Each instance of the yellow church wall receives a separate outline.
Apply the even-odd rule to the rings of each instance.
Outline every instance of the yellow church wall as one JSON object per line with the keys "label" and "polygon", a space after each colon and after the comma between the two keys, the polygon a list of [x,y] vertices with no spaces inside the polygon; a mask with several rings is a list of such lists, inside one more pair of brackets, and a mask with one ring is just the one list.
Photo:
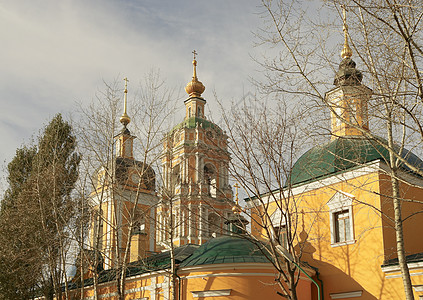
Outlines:
{"label": "yellow church wall", "polygon": [[[392,289],[391,284],[386,284],[383,273],[380,267],[384,260],[382,225],[380,215],[377,211],[380,207],[378,173],[374,172],[370,174],[351,179],[321,186],[315,189],[296,194],[295,196],[298,212],[304,211],[304,228],[308,235],[308,240],[311,244],[313,249],[312,258],[308,262],[319,269],[320,279],[323,280],[325,297],[330,297],[330,293],[338,293],[363,290],[362,299],[399,299],[388,295],[383,291]],[[352,204],[353,226],[354,230],[353,235],[354,241],[332,245],[331,238],[330,212],[327,203],[339,191],[355,196]],[[275,205],[270,205],[270,210],[275,209]],[[299,224],[299,231],[303,224]]]}
{"label": "yellow church wall", "polygon": [[[256,268],[250,269],[246,268],[242,268],[242,264],[238,264],[240,268],[234,267],[226,269],[220,267],[219,271],[199,272],[186,272],[182,270],[177,274],[182,278],[181,285],[182,295],[181,300],[202,299],[194,297],[193,291],[209,291],[230,290],[230,296],[220,297],[207,296],[206,299],[220,299],[225,298],[237,300],[238,299],[282,299],[276,292],[281,292],[281,288],[275,283],[275,273],[270,264],[265,268]],[[301,293],[298,293],[298,300],[311,300],[311,280],[301,277],[298,286]],[[205,266],[202,268],[206,269],[210,266]],[[215,266],[211,266],[213,269]]]}
{"label": "yellow church wall", "polygon": [[[419,238],[416,238],[416,228],[423,228],[423,218],[418,212],[423,211],[423,202],[417,203],[412,201],[423,201],[423,190],[421,187],[409,185],[404,182],[400,182],[400,192],[401,196],[404,200],[401,205],[403,222],[404,242],[406,249],[406,255],[423,252],[423,239]],[[393,220],[394,214],[393,203],[392,199],[388,196],[392,194],[392,187],[390,177],[382,173],[380,176],[382,198],[381,199],[383,211],[388,217],[383,217],[383,229],[385,253],[385,259],[389,259],[396,258],[396,238]]]}
{"label": "yellow church wall", "polygon": [[[383,262],[383,254],[381,222],[377,211],[380,207],[377,193],[379,189],[377,172],[367,175],[323,187],[315,191],[298,195],[300,209],[309,210],[310,214],[306,214],[306,224],[317,224],[309,229],[309,240],[316,250],[310,263],[319,269],[324,285],[325,297],[330,297],[330,294],[363,290],[362,299],[375,299],[372,295],[379,294],[378,288],[383,286],[383,278],[380,266]],[[339,191],[353,195],[354,199],[352,203],[353,241],[345,243],[332,244],[331,237],[331,228],[329,207],[325,204]]]}
{"label": "yellow church wall", "polygon": [[[144,217],[145,234],[136,234],[131,236],[131,243],[128,261],[134,261],[146,256],[146,250],[150,249],[149,244],[150,221],[150,206],[141,204],[137,204],[137,210],[141,212]],[[117,225],[112,223],[110,228],[103,220],[102,232],[99,233],[103,240],[110,236],[110,242],[107,246],[105,240],[102,241],[101,246],[104,251],[108,252],[106,247],[111,251],[108,254],[112,265],[106,267],[111,267],[113,264],[113,260],[116,259],[114,251],[116,244],[116,238],[115,233],[109,231],[117,230]],[[132,214],[132,210],[134,206],[134,203],[126,201],[122,202],[121,227],[119,228],[122,232],[120,243],[125,247],[128,240],[129,228],[128,223]],[[103,219],[106,220],[115,220],[115,206],[109,201],[102,203]],[[93,231],[96,226],[91,226],[91,244],[94,245],[93,237],[95,236]]]}
{"label": "yellow church wall", "polygon": [[[382,217],[379,211],[393,215],[390,182],[389,177],[378,172],[374,172],[369,174],[320,186],[312,190],[297,193],[295,197],[300,221],[302,217],[301,211],[304,211],[304,228],[308,235],[307,241],[312,244],[312,259],[307,259],[307,255],[303,256],[311,265],[319,269],[320,277],[323,281],[325,297],[330,297],[330,294],[363,290],[362,299],[403,299],[403,288],[401,279],[386,279],[381,267],[385,259],[396,258],[395,235],[392,224],[386,217]],[[331,244],[330,213],[327,203],[338,190],[353,196],[352,209],[354,234],[353,232],[354,241],[341,244]],[[407,254],[423,252],[423,239],[416,237],[416,228],[423,228],[423,218],[418,215],[414,215],[404,222],[404,231]],[[421,188],[401,183],[400,188],[402,197],[409,200],[423,199],[423,192]],[[403,218],[423,209],[423,204],[407,202],[403,204]],[[263,230],[254,225],[255,220],[260,222],[257,216],[252,215],[252,234],[264,234]],[[413,284],[421,284],[423,275],[413,276]],[[271,215],[275,209],[276,205],[272,202],[268,208]],[[297,227],[302,229],[302,223]]]}
{"label": "yellow church wall", "polygon": [[150,250],[149,243],[150,221],[150,211],[151,207],[146,205],[141,204],[137,204],[137,210],[141,212],[141,216],[139,217],[144,217],[144,227],[145,225],[144,233],[136,234],[129,236],[129,222],[134,216],[132,215],[134,204],[127,201],[123,203],[122,210],[122,222],[121,226],[122,233],[121,240],[121,244],[123,248],[127,245],[128,239],[129,237],[131,240],[130,251],[128,261],[134,261],[138,260],[142,257],[145,257],[147,250]]}

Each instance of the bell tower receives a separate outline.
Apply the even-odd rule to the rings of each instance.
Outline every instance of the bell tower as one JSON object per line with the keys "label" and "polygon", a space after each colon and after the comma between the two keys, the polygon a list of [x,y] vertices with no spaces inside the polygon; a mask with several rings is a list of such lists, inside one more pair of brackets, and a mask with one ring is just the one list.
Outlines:
{"label": "bell tower", "polygon": [[332,139],[345,136],[363,136],[364,132],[369,130],[368,113],[368,108],[367,104],[372,94],[372,90],[361,83],[363,76],[361,72],[356,69],[356,63],[351,59],[352,55],[352,50],[349,45],[348,40],[348,28],[346,22],[346,12],[344,6],[343,11],[344,46],[341,54],[342,60],[339,66],[339,69],[335,76],[334,85],[337,87],[326,93],[325,97],[327,102],[332,107],[331,116],[331,127]]}
{"label": "bell tower", "polygon": [[124,103],[124,111],[120,119],[123,128],[115,137],[115,156],[97,172],[97,182],[96,189],[92,192],[91,197],[94,207],[93,219],[91,229],[91,247],[102,255],[105,270],[116,267],[125,260],[129,262],[138,260],[148,255],[148,253],[155,250],[154,233],[155,206],[158,201],[155,191],[155,173],[151,167],[145,163],[134,159],[134,153],[133,142],[135,138],[127,127],[131,120],[127,114],[127,78],[125,78]]}
{"label": "bell tower", "polygon": [[157,235],[156,239],[159,246],[165,247],[171,235],[174,245],[181,245],[189,243],[202,244],[212,237],[222,235],[226,229],[224,223],[232,214],[231,209],[233,205],[232,190],[229,184],[229,177],[228,172],[230,157],[227,147],[227,136],[220,127],[207,119],[204,114],[206,100],[201,96],[205,89],[204,85],[197,78],[197,62],[196,57],[197,53],[193,51],[194,56],[192,80],[187,84],[185,89],[189,97],[184,101],[186,112],[184,120],[170,131],[163,140],[163,150],[161,158],[164,187],[162,194],[162,200],[157,211]]}

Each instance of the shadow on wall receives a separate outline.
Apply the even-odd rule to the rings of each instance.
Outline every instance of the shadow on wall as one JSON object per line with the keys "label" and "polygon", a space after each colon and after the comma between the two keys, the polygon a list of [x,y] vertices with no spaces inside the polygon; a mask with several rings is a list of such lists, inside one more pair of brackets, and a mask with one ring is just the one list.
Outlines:
{"label": "shadow on wall", "polygon": [[[338,294],[352,292],[357,292],[361,291],[362,293],[359,299],[368,300],[377,300],[377,298],[368,292],[356,281],[351,277],[338,268],[332,265],[325,262],[315,260],[312,263],[312,265],[320,270],[325,270],[324,274],[320,274],[319,279],[323,281],[323,285],[324,299],[332,299],[331,294]],[[312,288],[313,296],[318,292],[313,284]]]}
{"label": "shadow on wall", "polygon": [[[301,253],[301,260],[307,262],[312,266],[318,269],[320,273],[318,280],[314,278],[318,284],[320,279],[323,283],[323,287],[324,299],[333,299],[334,294],[338,294],[339,297],[343,294],[343,298],[349,298],[352,296],[347,296],[343,293],[355,292],[359,294],[361,293],[360,299],[373,300],[379,299],[380,297],[377,298],[365,290],[361,284],[360,284],[349,275],[340,269],[329,263],[313,259],[313,255],[316,251],[312,244],[307,240],[308,236],[304,230],[299,234],[300,242],[294,247],[297,254]],[[342,261],[350,261],[350,254],[348,250],[342,256]],[[312,295],[317,295],[317,288],[312,284]],[[382,286],[380,293],[380,296],[382,294],[384,285],[384,278],[381,278]],[[375,270],[365,270],[365,272],[371,272]]]}

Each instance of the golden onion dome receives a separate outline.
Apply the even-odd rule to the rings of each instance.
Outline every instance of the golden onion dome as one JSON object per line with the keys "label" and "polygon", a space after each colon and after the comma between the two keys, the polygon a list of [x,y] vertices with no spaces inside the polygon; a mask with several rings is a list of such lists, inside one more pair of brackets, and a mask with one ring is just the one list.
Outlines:
{"label": "golden onion dome", "polygon": [[232,212],[235,214],[241,214],[243,211],[239,204],[238,203],[232,207]]}
{"label": "golden onion dome", "polygon": [[126,127],[130,122],[130,117],[125,113],[124,112],[120,118],[120,123]]}
{"label": "golden onion dome", "polygon": [[186,85],[185,90],[191,98],[192,97],[201,97],[201,95],[204,91],[205,90],[205,86],[199,81],[197,77],[196,72],[197,61],[194,58],[193,63],[193,76],[191,81]]}

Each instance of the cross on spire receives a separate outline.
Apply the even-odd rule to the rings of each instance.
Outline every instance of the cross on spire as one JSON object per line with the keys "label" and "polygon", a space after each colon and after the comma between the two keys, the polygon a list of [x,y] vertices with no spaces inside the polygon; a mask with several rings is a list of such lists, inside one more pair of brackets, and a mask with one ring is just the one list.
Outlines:
{"label": "cross on spire", "polygon": [[125,81],[125,88],[124,92],[127,93],[127,84],[129,81],[127,77],[126,76],[123,80]]}
{"label": "cross on spire", "polygon": [[193,50],[193,52],[192,50],[193,56],[194,61],[196,59],[196,55],[197,55],[199,54],[195,51],[197,50]]}
{"label": "cross on spire", "polygon": [[235,186],[236,192],[236,203],[238,206],[238,200],[239,202],[238,194],[239,196],[238,190],[240,186],[239,187],[238,183],[235,183],[234,188]]}
{"label": "cross on spire", "polygon": [[126,76],[123,80],[125,81],[124,98],[124,110],[122,115],[120,119],[120,122],[124,125],[125,129],[126,127],[130,122],[130,119],[128,115],[127,114],[127,84],[129,81]]}
{"label": "cross on spire", "polygon": [[348,43],[348,28],[346,20],[346,7],[343,3],[341,6],[343,15],[343,22],[344,40],[344,45],[343,49],[341,53],[341,57],[345,59],[346,58],[351,58],[352,54],[352,51]]}
{"label": "cross on spire", "polygon": [[127,77],[126,76],[123,80],[125,81],[124,98],[124,114],[128,113],[127,112],[127,91],[128,93],[127,88],[127,84],[129,81]]}

